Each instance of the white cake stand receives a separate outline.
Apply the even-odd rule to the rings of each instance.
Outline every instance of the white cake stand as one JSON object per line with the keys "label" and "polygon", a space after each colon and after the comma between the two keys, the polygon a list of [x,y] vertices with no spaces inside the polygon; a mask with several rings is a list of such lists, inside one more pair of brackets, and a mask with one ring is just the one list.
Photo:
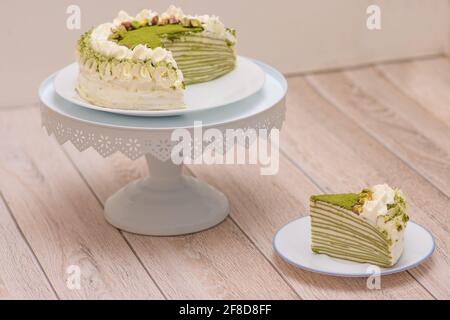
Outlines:
{"label": "white cake stand", "polygon": [[53,85],[54,75],[43,82],[39,92],[42,103],[42,123],[49,135],[53,134],[61,145],[70,140],[79,151],[92,147],[105,158],[118,151],[133,160],[145,155],[148,164],[150,175],[127,185],[110,197],[105,203],[105,216],[108,222],[120,229],[137,234],[165,236],[187,234],[211,228],[225,219],[229,213],[229,204],[225,195],[207,184],[189,176],[182,175],[182,165],[175,165],[171,160],[171,149],[176,143],[170,140],[173,129],[182,128],[194,131],[194,122],[202,121],[203,130],[215,127],[223,132],[227,129],[281,129],[285,114],[285,97],[287,90],[286,80],[278,71],[264,64],[257,62],[266,73],[266,81],[264,87],[254,95],[238,102],[214,110],[194,113],[177,117],[154,118],[150,117],[132,117],[87,109],[70,103],[57,95]]}

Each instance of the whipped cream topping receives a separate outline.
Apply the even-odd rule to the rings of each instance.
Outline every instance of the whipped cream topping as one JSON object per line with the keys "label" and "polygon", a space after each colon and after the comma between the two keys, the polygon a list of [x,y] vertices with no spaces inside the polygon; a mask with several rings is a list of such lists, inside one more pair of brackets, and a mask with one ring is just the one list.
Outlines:
{"label": "whipped cream topping", "polygon": [[133,50],[133,59],[135,60],[139,60],[144,61],[152,59],[153,55],[153,50],[145,46],[146,45],[138,44]]}
{"label": "whipped cream topping", "polygon": [[132,81],[118,80],[105,82],[99,79],[89,72],[84,72],[82,69],[78,79],[76,89],[79,95],[88,101],[97,105],[112,108],[147,110],[164,110],[185,108],[182,89],[173,90],[170,88],[163,88],[159,83],[144,81]]}
{"label": "whipped cream topping", "polygon": [[395,191],[390,187],[386,184],[381,184],[373,186],[370,190],[373,192],[371,200],[365,202],[363,209],[360,216],[368,220],[376,226],[378,217],[386,215],[388,211],[387,206],[389,204],[393,204],[394,202]]}
{"label": "whipped cream topping", "polygon": [[161,16],[162,19],[166,19],[172,17],[174,17],[180,20],[184,17],[185,17],[185,15],[182,10],[182,9],[177,7],[173,5],[170,5],[166,12],[162,13]]}
{"label": "whipped cream topping", "polygon": [[159,86],[163,88],[168,88],[173,87],[178,88],[182,87],[184,77],[182,72],[178,69],[168,68],[164,66],[159,66],[155,67],[151,64],[147,63],[133,63],[128,61],[124,61],[120,63],[117,63],[106,61],[99,64],[96,59],[91,58],[84,61],[80,61],[80,66],[81,70],[90,72],[94,76],[106,80],[129,80],[133,79],[140,80],[145,80],[154,79]]}
{"label": "whipped cream topping", "polygon": [[157,48],[153,50],[144,45],[139,45],[132,49],[132,50],[113,41],[107,40],[111,34],[114,23],[105,23],[95,28],[91,34],[90,41],[91,47],[96,51],[109,58],[114,58],[120,60],[126,60],[145,61],[150,60],[155,63],[162,61],[166,61],[176,67],[176,63],[172,56],[171,52],[163,48]]}
{"label": "whipped cream topping", "polygon": [[[176,66],[175,60],[173,58],[171,52],[163,48],[157,48],[153,50],[144,45],[139,45],[132,49],[128,48],[108,39],[112,33],[112,29],[120,25],[124,22],[130,22],[135,20],[140,21],[150,21],[159,13],[146,9],[144,9],[134,17],[130,16],[126,11],[120,11],[112,23],[105,23],[98,26],[92,31],[91,38],[91,47],[96,51],[110,58],[114,58],[120,60],[125,60],[146,61],[150,60],[155,63],[162,61],[169,63]],[[218,37],[226,38],[228,41],[235,42],[235,38],[226,28],[217,16],[202,15],[200,16],[191,16],[185,15],[181,9],[171,5],[165,12],[160,15],[162,19],[174,17],[180,20],[184,18],[195,19],[200,21],[205,33],[214,35]]]}
{"label": "whipped cream topping", "polygon": [[127,12],[123,11],[121,11],[117,14],[119,15],[114,19],[113,23],[115,26],[119,26],[121,23],[134,20],[134,18],[130,16]]}
{"label": "whipped cream topping", "polygon": [[[156,12],[154,12],[148,9],[143,9],[141,12],[136,15],[135,20],[139,21],[140,22],[147,20],[147,21],[151,21],[153,18],[154,17],[158,15],[158,13]],[[130,21],[129,19],[128,21]]]}
{"label": "whipped cream topping", "polygon": [[[373,225],[379,228],[381,231],[386,233],[390,240],[392,240],[392,246],[398,246],[398,243],[402,243],[406,222],[402,220],[402,215],[391,219],[384,219],[390,214],[390,210],[395,210],[399,208],[388,209],[388,205],[394,204],[396,195],[404,198],[400,190],[394,190],[386,184],[378,184],[369,189],[372,191],[372,199],[365,202],[360,216],[368,221]],[[400,224],[402,227],[398,228]]]}
{"label": "whipped cream topping", "polygon": [[208,32],[216,34],[220,36],[225,36],[226,32],[226,28],[224,24],[220,21],[218,17],[214,16],[213,16],[205,21],[204,23],[204,28],[206,32]]}

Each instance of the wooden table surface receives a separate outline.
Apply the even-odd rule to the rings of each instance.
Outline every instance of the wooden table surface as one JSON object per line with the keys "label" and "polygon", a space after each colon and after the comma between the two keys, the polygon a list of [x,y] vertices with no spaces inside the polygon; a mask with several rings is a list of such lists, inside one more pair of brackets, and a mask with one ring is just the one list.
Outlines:
{"label": "wooden table surface", "polygon": [[[121,298],[168,299],[188,298],[269,299],[450,299],[449,253],[450,183],[450,64],[447,57],[433,58],[289,77],[288,111],[281,137],[280,173],[274,176],[261,176],[256,165],[188,166],[187,172],[216,186],[230,198],[231,216],[217,227],[202,233],[179,237],[147,237],[121,232],[110,226],[103,218],[103,206],[107,197],[129,181],[147,174],[144,160],[131,161],[118,154],[104,160],[92,150],[80,153],[70,144],[62,147],[41,128],[38,105],[0,108],[0,298],[75,299]],[[289,221],[308,214],[309,196],[314,193],[356,191],[366,186],[384,182],[401,187],[409,201],[409,213],[412,219],[429,229],[436,237],[437,247],[432,259],[409,271],[381,278],[381,290],[367,290],[366,279],[329,277],[300,270],[289,265],[275,255],[271,241],[276,230]],[[79,265],[82,273],[81,289],[72,291],[66,284],[69,265]]]}

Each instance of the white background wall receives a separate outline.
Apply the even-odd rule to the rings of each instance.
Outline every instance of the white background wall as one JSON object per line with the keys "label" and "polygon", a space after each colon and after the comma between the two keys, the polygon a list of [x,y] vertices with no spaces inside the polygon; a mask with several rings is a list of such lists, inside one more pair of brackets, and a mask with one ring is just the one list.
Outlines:
{"label": "white background wall", "polygon": [[[82,32],[97,24],[111,20],[121,8],[133,15],[146,6],[161,13],[171,3],[181,6],[185,12],[194,14],[213,13],[219,15],[226,24],[238,30],[239,54],[257,58],[275,66],[285,73],[292,73],[327,69],[373,62],[445,53],[449,43],[449,0],[279,0],[275,1],[261,0],[175,0],[171,1],[151,0],[105,0],[101,1],[83,0],[43,0],[35,1],[13,0],[0,0],[2,38],[0,66],[1,82],[0,106],[14,106],[37,102],[36,90],[40,82],[51,73],[74,60],[75,42]],[[80,5],[82,12],[82,29],[74,31],[66,29],[66,7],[71,4]],[[366,8],[371,4],[378,4],[381,8],[382,30],[370,32],[366,27]]]}

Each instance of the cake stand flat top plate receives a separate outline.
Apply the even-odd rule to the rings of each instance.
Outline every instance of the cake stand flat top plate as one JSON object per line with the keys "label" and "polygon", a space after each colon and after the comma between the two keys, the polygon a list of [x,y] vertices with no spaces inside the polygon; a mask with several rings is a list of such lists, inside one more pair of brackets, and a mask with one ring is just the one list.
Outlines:
{"label": "cake stand flat top plate", "polygon": [[214,80],[198,84],[191,85],[187,87],[184,93],[184,101],[187,107],[185,109],[165,110],[156,110],[150,111],[123,109],[107,108],[90,103],[82,99],[75,90],[76,83],[79,71],[78,63],[74,63],[66,67],[59,71],[54,80],[55,91],[63,98],[77,105],[91,109],[120,114],[146,117],[153,116],[170,116],[186,114],[203,110],[207,110],[216,108],[233,103],[246,98],[252,95],[258,91],[264,86],[265,78],[265,73],[258,64],[249,59],[239,56],[238,55],[236,68],[229,73]]}
{"label": "cake stand flat top plate", "polygon": [[184,114],[179,116],[163,117],[139,117],[127,115],[117,114],[85,108],[66,100],[57,94],[54,87],[54,81],[56,74],[52,75],[42,83],[39,92],[40,99],[44,105],[63,116],[79,121],[96,125],[115,128],[152,130],[159,130],[179,128],[192,128],[195,121],[202,121],[203,127],[225,124],[249,118],[261,113],[267,110],[281,102],[285,96],[287,91],[287,82],[283,75],[272,67],[257,61],[252,61],[256,64],[265,72],[265,81],[262,88],[254,94],[237,102],[215,108],[211,110],[201,111]]}
{"label": "cake stand flat top plate", "polygon": [[[373,275],[374,270],[369,264],[363,263],[359,263],[333,258],[323,254],[314,254],[311,250],[310,233],[310,217],[308,216],[293,221],[285,225],[278,231],[273,240],[273,245],[276,252],[279,256],[289,263],[302,269],[309,271],[333,276],[356,277],[367,277]],[[417,266],[431,256],[434,251],[435,247],[434,239],[430,232],[421,226],[410,221],[407,226],[404,237],[404,251],[398,262],[393,267],[387,268],[380,268],[380,275],[386,275],[404,271]]]}

